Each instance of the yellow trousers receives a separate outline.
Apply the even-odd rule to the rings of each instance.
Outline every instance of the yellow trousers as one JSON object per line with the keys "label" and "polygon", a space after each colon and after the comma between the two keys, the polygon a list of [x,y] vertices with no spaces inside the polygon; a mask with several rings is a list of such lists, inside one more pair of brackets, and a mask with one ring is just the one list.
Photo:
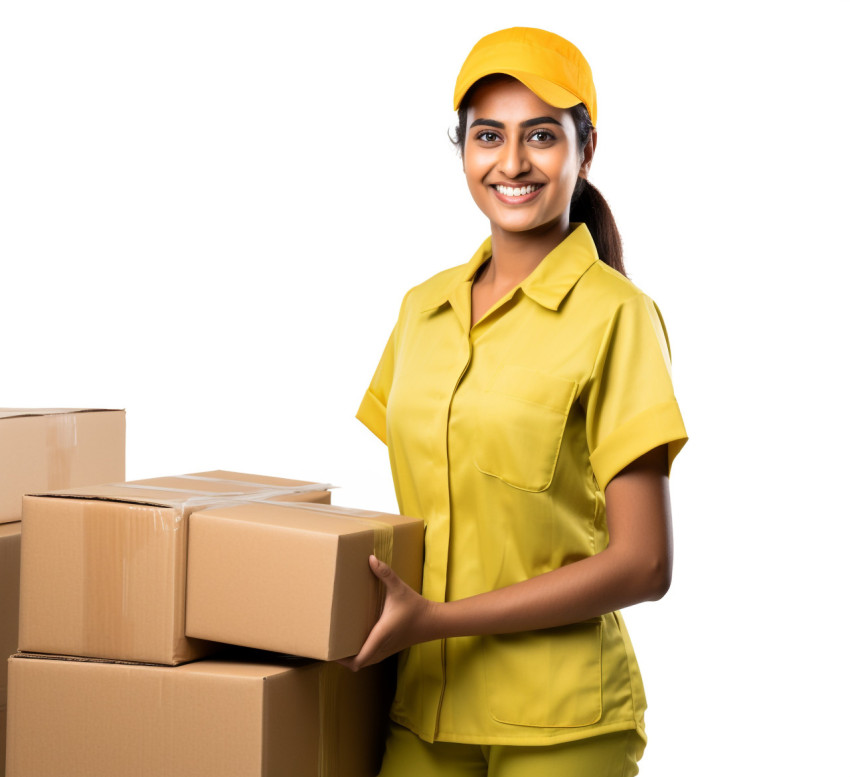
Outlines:
{"label": "yellow trousers", "polygon": [[472,745],[442,742],[429,744],[404,727],[391,723],[384,759],[379,777],[633,777],[638,774],[637,761],[643,753],[644,741],[632,730],[596,736],[581,740],[553,745],[531,746]]}

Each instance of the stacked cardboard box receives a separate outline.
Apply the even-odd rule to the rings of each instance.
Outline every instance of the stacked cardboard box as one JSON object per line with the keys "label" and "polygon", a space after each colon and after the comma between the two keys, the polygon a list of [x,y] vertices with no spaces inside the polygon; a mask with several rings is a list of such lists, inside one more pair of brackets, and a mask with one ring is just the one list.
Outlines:
{"label": "stacked cardboard box", "polygon": [[382,589],[367,563],[372,552],[391,565],[399,576],[418,592],[421,586],[424,528],[421,520],[395,515],[323,505],[288,505],[255,503],[197,511],[190,517],[186,634],[206,639],[325,660],[333,660],[357,654],[379,616],[382,603]]}
{"label": "stacked cardboard box", "polygon": [[10,698],[13,712],[9,728],[8,776],[13,777],[280,777],[372,777],[377,773],[382,743],[381,721],[386,717],[386,696],[379,667],[354,674],[334,663],[293,661],[267,654],[253,661],[245,655],[201,660],[175,667],[17,656],[10,660]]}
{"label": "stacked cardboard box", "polygon": [[[308,775],[365,777],[374,771],[380,751],[386,698],[382,668],[355,675],[333,663],[289,664],[277,656],[257,665],[243,655],[194,661],[222,648],[221,642],[291,651],[292,643],[319,658],[355,654],[378,614],[381,592],[365,561],[372,551],[391,562],[418,589],[422,565],[422,521],[329,506],[329,492],[321,485],[223,471],[31,495],[24,499],[20,649],[30,652],[10,661],[11,737],[8,777],[32,777],[56,773],[96,775]],[[202,625],[208,614],[227,604],[216,623],[237,620],[236,629],[198,639],[186,635],[187,555],[193,568],[219,578],[219,586],[194,591]],[[289,593],[263,599],[270,589]]]}
{"label": "stacked cardboard box", "polygon": [[21,521],[21,496],[26,493],[123,480],[125,476],[125,414],[123,410],[35,409],[0,408],[0,523]]}
{"label": "stacked cardboard box", "polygon": [[0,408],[0,777],[4,775],[6,743],[6,695],[7,659],[17,648],[22,495],[28,491],[70,487],[92,483],[123,480],[125,476],[125,413],[121,410]]}

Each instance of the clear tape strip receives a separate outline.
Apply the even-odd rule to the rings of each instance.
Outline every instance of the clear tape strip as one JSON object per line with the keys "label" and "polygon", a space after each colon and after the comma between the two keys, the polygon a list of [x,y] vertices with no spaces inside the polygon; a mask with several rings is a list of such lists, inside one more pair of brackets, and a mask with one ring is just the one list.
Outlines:
{"label": "clear tape strip", "polygon": [[[334,486],[324,483],[306,484],[297,486],[266,488],[260,491],[248,492],[242,491],[222,492],[184,489],[136,483],[112,483],[107,485],[112,487],[181,494],[182,498],[155,500],[156,505],[173,510],[176,514],[170,522],[172,530],[176,530],[179,524],[187,517],[189,512],[200,508],[211,509],[230,505],[245,504],[253,502],[261,502],[278,505],[285,505],[285,502],[275,501],[279,497],[302,493],[326,491]],[[162,524],[164,518],[160,514],[159,519]],[[233,482],[223,479],[217,482]],[[306,503],[297,502],[291,504],[298,505]]]}
{"label": "clear tape strip", "polygon": [[145,490],[149,491],[183,493],[197,495],[234,494],[243,494],[248,492],[235,491],[231,492],[217,492],[192,489],[186,489],[153,485],[149,484],[125,483],[109,483],[110,487]]}
{"label": "clear tape strip", "polygon": [[202,504],[209,505],[210,508],[230,504],[255,503],[263,503],[287,506],[301,506],[301,502],[294,502],[288,503],[276,501],[276,497],[327,490],[324,484],[316,484],[317,487],[290,487],[268,488],[263,491],[251,492],[217,492],[210,493],[198,492],[204,495],[186,499],[183,503],[186,507],[195,507]]}
{"label": "clear tape strip", "polygon": [[71,473],[74,454],[78,443],[77,436],[77,416],[73,414],[58,414],[47,417],[47,438],[48,446],[47,469],[47,489],[67,488],[72,481]]}
{"label": "clear tape strip", "polygon": [[[235,482],[238,485],[250,485],[262,489],[254,492],[249,492],[238,490],[224,492],[159,486],[147,483],[111,483],[106,485],[111,487],[173,493],[181,493],[204,497],[208,496],[212,497],[221,496],[225,497],[234,496],[243,496],[250,497],[254,494],[261,495],[270,494],[279,496],[328,490],[335,487],[328,483],[314,483],[295,486],[272,486],[268,484],[252,484]],[[220,480],[215,482],[232,483],[235,481]]]}
{"label": "clear tape strip", "polygon": [[[392,567],[393,551],[393,526],[376,519],[378,513],[349,508],[311,503],[276,501],[276,497],[309,492],[324,491],[334,487],[328,483],[317,483],[286,487],[266,487],[259,491],[249,492],[234,491],[230,492],[217,492],[156,486],[151,484],[129,483],[114,483],[109,485],[114,487],[184,494],[185,498],[172,500],[162,499],[161,503],[180,513],[174,520],[177,524],[187,515],[187,511],[201,507],[210,509],[231,505],[258,503],[270,504],[280,507],[313,511],[334,517],[355,521],[373,530],[373,553],[380,560]],[[385,599],[385,587],[379,584],[375,607],[375,621],[380,617]],[[183,478],[225,483],[248,484],[244,482],[194,476],[175,476]]]}
{"label": "clear tape strip", "polygon": [[[195,475],[179,475],[172,478],[175,479],[183,479],[204,482],[221,482],[241,486],[247,486],[261,488],[277,487],[272,484],[247,481],[234,480]],[[335,488],[337,487],[329,484],[304,484],[297,486],[293,486],[289,488],[312,490],[319,490],[315,486],[322,486],[322,490]]]}

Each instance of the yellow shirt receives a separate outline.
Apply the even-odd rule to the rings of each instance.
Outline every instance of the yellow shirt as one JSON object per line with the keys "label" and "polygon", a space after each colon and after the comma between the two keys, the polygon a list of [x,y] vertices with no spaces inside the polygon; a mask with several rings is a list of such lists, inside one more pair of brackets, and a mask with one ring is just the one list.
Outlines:
{"label": "yellow shirt", "polygon": [[[668,339],[656,305],[628,280],[599,260],[587,226],[577,223],[568,237],[548,255],[523,282],[470,329],[472,279],[491,252],[489,238],[466,265],[444,271],[406,293],[397,322],[357,415],[387,445],[401,513],[422,518],[426,524],[423,596],[435,601],[451,601],[510,585],[603,551],[608,543],[604,491],[610,480],[629,463],[658,445],[668,444],[670,463],[688,438],[671,385]],[[644,693],[635,655],[619,611],[574,625],[510,635],[453,638],[416,645],[400,656],[399,682],[391,716],[426,740],[518,745],[555,743],[628,728],[643,733]]]}

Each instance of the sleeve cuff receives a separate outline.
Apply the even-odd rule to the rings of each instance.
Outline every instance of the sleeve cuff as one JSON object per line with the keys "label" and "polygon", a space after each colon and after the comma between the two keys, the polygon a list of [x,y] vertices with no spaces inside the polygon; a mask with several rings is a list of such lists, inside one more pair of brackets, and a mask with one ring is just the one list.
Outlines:
{"label": "sleeve cuff", "polygon": [[675,457],[685,444],[688,438],[677,402],[672,400],[648,409],[632,419],[606,438],[590,456],[591,465],[600,488],[603,492],[612,479],[629,464],[645,453],[663,444],[668,444],[668,476]]}
{"label": "sleeve cuff", "polygon": [[375,396],[371,391],[367,391],[355,416],[385,444],[387,443],[386,434],[386,408]]}

